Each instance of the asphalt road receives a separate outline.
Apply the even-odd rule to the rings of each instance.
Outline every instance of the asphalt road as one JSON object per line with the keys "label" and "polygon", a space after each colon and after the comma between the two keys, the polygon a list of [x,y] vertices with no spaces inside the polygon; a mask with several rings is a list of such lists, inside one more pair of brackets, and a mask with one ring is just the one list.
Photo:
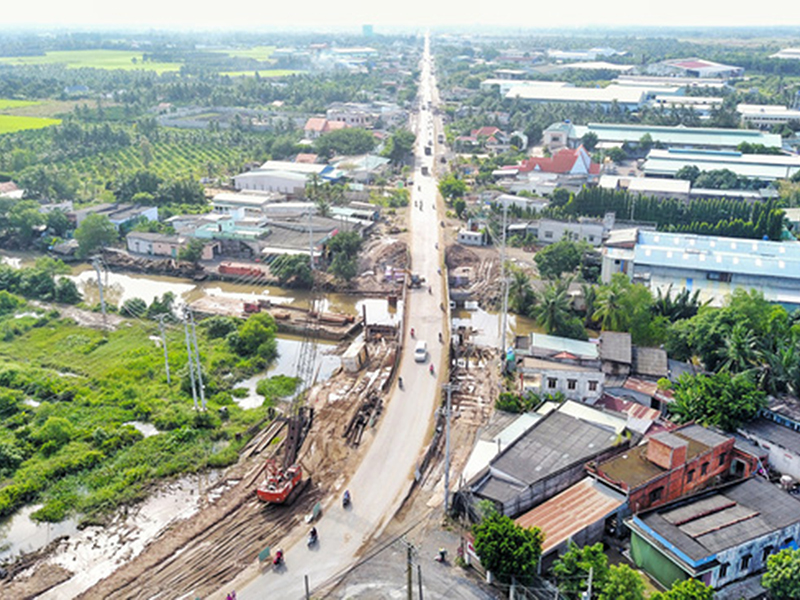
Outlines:
{"label": "asphalt road", "polygon": [[[443,131],[440,121],[436,123],[427,103],[438,100],[430,67],[429,41],[426,37],[421,70],[419,112],[411,119],[416,129],[415,167],[410,218],[412,271],[425,277],[426,285],[421,289],[411,290],[407,297],[407,322],[405,342],[399,373],[404,381],[404,389],[395,388],[376,429],[376,433],[352,479],[346,485],[354,500],[348,510],[342,508],[340,496],[329,500],[318,523],[319,545],[312,549],[306,547],[305,531],[297,531],[274,547],[283,547],[286,564],[278,571],[267,566],[256,572],[251,569],[230,586],[241,600],[271,598],[291,599],[304,597],[306,575],[312,591],[339,579],[355,561],[363,545],[378,537],[399,508],[411,486],[416,465],[432,432],[434,412],[438,404],[443,345],[439,343],[439,332],[445,333],[445,315],[440,305],[444,302],[442,278],[438,272],[441,262],[441,251],[436,247],[441,235],[439,213],[437,209],[437,183],[434,177],[421,175],[421,167],[426,166],[432,175],[437,153],[425,157],[424,146],[432,142],[435,148],[438,134]],[[428,341],[429,356],[425,363],[414,362],[414,339],[409,338],[412,326],[416,331],[416,338]],[[435,366],[435,376],[429,373],[429,364]]]}

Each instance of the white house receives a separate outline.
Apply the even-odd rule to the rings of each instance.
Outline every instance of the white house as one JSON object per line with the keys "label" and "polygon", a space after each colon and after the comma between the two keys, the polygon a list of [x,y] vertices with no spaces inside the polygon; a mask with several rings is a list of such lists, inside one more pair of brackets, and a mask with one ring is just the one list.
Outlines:
{"label": "white house", "polygon": [[486,245],[487,241],[486,233],[482,231],[473,231],[465,229],[461,229],[458,233],[457,240],[459,244],[474,246],[481,246]]}
{"label": "white house", "polygon": [[518,368],[521,374],[523,389],[532,391],[541,395],[552,395],[560,392],[568,399],[581,401],[594,400],[602,396],[605,380],[605,374],[599,369],[560,362],[530,357],[525,357],[518,363]]}

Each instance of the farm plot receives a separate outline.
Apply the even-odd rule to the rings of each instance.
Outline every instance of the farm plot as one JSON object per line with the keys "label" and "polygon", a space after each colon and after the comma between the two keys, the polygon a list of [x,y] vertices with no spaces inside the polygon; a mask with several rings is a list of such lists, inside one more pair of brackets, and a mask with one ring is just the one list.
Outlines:
{"label": "farm plot", "polygon": [[39,129],[59,124],[62,120],[58,119],[42,118],[22,116],[0,114],[0,135],[25,130]]}
{"label": "farm plot", "polygon": [[182,66],[178,63],[156,62],[143,62],[143,53],[120,50],[75,50],[73,51],[56,51],[48,52],[43,55],[33,56],[1,57],[0,63],[14,65],[34,65],[59,64],[69,68],[85,68],[135,70],[147,70],[159,73],[170,71],[178,71]]}

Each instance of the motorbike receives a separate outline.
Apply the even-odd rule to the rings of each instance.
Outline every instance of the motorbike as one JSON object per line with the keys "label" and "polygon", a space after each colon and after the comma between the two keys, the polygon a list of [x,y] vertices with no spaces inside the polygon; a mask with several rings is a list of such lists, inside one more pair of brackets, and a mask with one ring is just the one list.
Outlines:
{"label": "motorbike", "polygon": [[346,508],[350,506],[351,502],[351,497],[349,491],[350,490],[346,490],[343,497],[343,508]]}
{"label": "motorbike", "polygon": [[312,528],[312,529],[309,534],[307,542],[307,546],[310,547],[314,545],[318,542],[318,534],[316,528]]}
{"label": "motorbike", "polygon": [[429,366],[429,371],[431,375],[434,375],[434,367],[432,363]]}
{"label": "motorbike", "polygon": [[273,566],[278,567],[282,565],[283,563],[283,551],[279,549],[276,553],[276,554],[273,560]]}
{"label": "motorbike", "polygon": [[399,377],[398,380],[398,385],[401,390],[405,389],[404,388],[403,380],[402,377]]}
{"label": "motorbike", "polygon": [[447,560],[446,556],[447,554],[447,550],[443,548],[440,548],[435,558],[436,561],[440,563],[446,563]]}
{"label": "motorbike", "polygon": [[443,337],[441,332],[439,332],[438,336],[440,344],[441,343],[443,342]]}
{"label": "motorbike", "polygon": [[410,332],[411,338],[415,338],[415,329],[413,328],[411,328]]}

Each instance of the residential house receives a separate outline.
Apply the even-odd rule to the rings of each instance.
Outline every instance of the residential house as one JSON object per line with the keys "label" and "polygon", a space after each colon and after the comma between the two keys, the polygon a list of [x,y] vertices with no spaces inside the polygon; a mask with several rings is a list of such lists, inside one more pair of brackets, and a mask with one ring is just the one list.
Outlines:
{"label": "residential house", "polygon": [[319,117],[310,117],[307,121],[304,127],[304,134],[307,140],[314,140],[327,133],[349,127],[346,122],[329,120],[327,118]]}
{"label": "residential house", "polygon": [[795,481],[800,482],[800,400],[793,396],[783,395],[779,397],[770,397],[768,405],[761,412],[758,418],[741,425],[738,432],[750,441],[766,451],[769,465],[780,473],[792,477]]}
{"label": "residential house", "polygon": [[656,380],[668,377],[669,372],[667,352],[662,348],[645,347],[637,346],[633,348],[632,374],[639,377]]}
{"label": "residential house", "polygon": [[533,172],[551,173],[562,175],[578,175],[588,177],[597,176],[600,172],[600,165],[593,162],[587,151],[581,146],[575,149],[563,148],[551,157],[530,157],[518,165],[503,167],[504,170],[515,169],[521,174]]}
{"label": "residential house", "polygon": [[724,589],[731,583],[758,575],[766,569],[768,556],[786,548],[797,549],[800,536],[800,500],[758,477],[707,491],[634,516],[625,523],[631,531],[631,553],[635,563],[666,587],[689,578],[697,579],[715,589],[715,599],[740,598],[738,594],[729,596]]}
{"label": "residential house", "polygon": [[141,220],[154,221],[158,220],[158,207],[140,206],[128,204],[114,204],[104,203],[97,205],[91,206],[73,211],[68,216],[75,221],[76,226],[80,226],[87,216],[91,214],[99,214],[107,217],[117,230],[121,228]]}
{"label": "residential house", "polygon": [[518,355],[551,360],[569,360],[583,366],[600,367],[599,350],[597,343],[556,336],[536,333],[532,333],[527,336],[518,336],[515,341],[515,350]]}
{"label": "residential house", "polygon": [[457,236],[457,242],[463,245],[474,246],[483,246],[488,244],[488,236],[485,230],[475,231],[467,229],[459,229]]}
{"label": "residential house", "polygon": [[520,374],[520,384],[523,392],[531,391],[542,396],[561,393],[568,399],[584,401],[590,401],[602,396],[605,379],[605,375],[600,369],[584,366],[563,360],[548,360],[530,357],[523,357],[518,361],[517,368]]}
{"label": "residential house", "polygon": [[630,374],[633,360],[631,338],[630,333],[624,332],[603,331],[600,336],[600,340],[599,349],[602,362],[602,371],[608,375],[615,377],[619,376],[626,377]]}
{"label": "residential house", "polygon": [[[169,235],[157,233],[139,232],[134,231],[126,234],[126,243],[128,251],[134,253],[156,258],[167,258],[177,259],[180,252],[187,244],[188,238],[178,235]],[[219,254],[219,244],[213,242],[204,244],[201,260],[210,260]]]}
{"label": "residential house", "polygon": [[742,478],[748,477],[758,469],[758,457],[736,446],[735,437],[725,436],[695,424],[689,424],[681,427],[651,435],[640,445],[630,449],[626,453],[604,460],[597,461],[588,467],[590,472],[607,485],[625,494],[628,512],[634,514],[672,501],[700,490],[723,478],[729,477]]}
{"label": "residential house", "polygon": [[491,201],[493,203],[503,207],[514,207],[526,212],[537,213],[549,206],[549,201],[544,198],[535,198],[506,194],[500,194]]}
{"label": "residential house", "polygon": [[630,441],[606,425],[599,425],[585,418],[580,418],[566,414],[560,410],[554,410],[534,423],[525,433],[517,438],[490,461],[489,466],[479,472],[468,484],[472,502],[491,500],[503,514],[514,517],[549,499],[581,480],[585,476],[584,465],[593,460],[601,461],[627,449]]}

